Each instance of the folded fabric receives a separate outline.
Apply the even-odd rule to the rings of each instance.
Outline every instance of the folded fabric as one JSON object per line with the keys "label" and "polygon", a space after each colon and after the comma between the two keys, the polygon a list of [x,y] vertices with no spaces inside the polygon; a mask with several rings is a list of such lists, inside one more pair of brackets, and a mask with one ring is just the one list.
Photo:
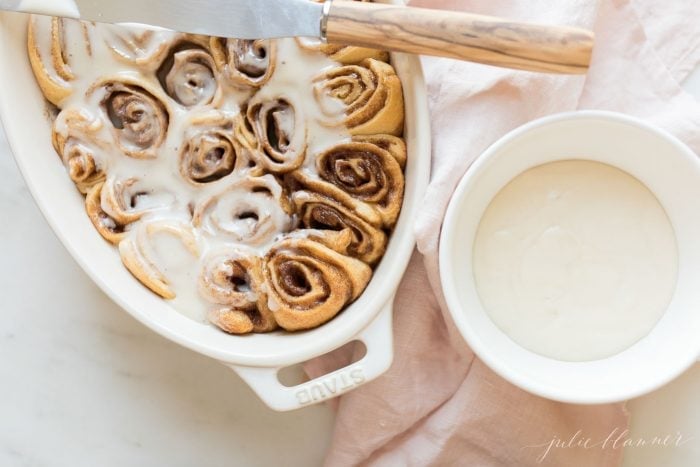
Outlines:
{"label": "folded fabric", "polygon": [[[412,6],[453,9],[550,24],[574,25],[593,29],[597,37],[592,66],[587,76],[563,76],[516,71],[445,59],[423,58],[433,123],[432,177],[421,214],[416,220],[418,247],[396,296],[394,312],[395,360],[389,371],[380,378],[331,402],[338,412],[332,445],[326,461],[327,465],[417,465],[532,466],[538,465],[615,466],[622,462],[622,447],[601,442],[626,430],[629,420],[622,404],[579,406],[548,401],[520,390],[494,374],[473,355],[451,321],[442,296],[438,272],[438,249],[440,228],[447,204],[460,178],[479,154],[506,132],[533,119],[553,113],[579,109],[609,109],[635,115],[667,129],[688,143],[696,152],[700,151],[700,104],[682,89],[679,84],[700,61],[700,30],[696,22],[700,14],[700,2],[635,0],[414,0]],[[306,364],[310,376],[320,375],[346,362],[357,349],[347,347]]]}

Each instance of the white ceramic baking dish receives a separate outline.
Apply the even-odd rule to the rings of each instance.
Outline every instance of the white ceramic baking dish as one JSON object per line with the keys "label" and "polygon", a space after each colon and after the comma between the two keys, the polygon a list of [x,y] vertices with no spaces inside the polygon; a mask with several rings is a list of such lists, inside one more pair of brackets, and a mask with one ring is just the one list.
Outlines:
{"label": "white ceramic baking dish", "polygon": [[[0,18],[0,116],[18,165],[39,207],[61,241],[90,277],[116,302],[138,320],[158,333],[190,349],[218,360],[234,369],[272,409],[291,410],[334,397],[375,378],[388,369],[392,360],[392,304],[396,289],[406,267],[414,246],[412,223],[428,182],[430,166],[430,134],[426,94],[420,62],[416,56],[395,55],[393,61],[404,87],[407,117],[405,130],[409,154],[406,170],[406,193],[401,215],[385,255],[366,290],[359,299],[333,320],[319,328],[301,333],[278,333],[241,336],[230,336],[209,325],[200,324],[183,316],[135,280],[122,265],[116,250],[99,236],[85,213],[83,200],[75,188],[51,145],[50,121],[47,116],[46,105],[32,74],[26,52],[26,16],[4,12]],[[366,355],[359,361],[320,378],[292,387],[282,386],[277,377],[278,370],[327,353],[353,340],[363,341],[367,349]]]}

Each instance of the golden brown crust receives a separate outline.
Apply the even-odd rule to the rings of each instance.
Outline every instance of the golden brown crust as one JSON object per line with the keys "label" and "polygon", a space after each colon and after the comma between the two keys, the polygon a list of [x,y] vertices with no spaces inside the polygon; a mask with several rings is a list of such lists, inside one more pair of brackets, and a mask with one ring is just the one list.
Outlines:
{"label": "golden brown crust", "polygon": [[389,62],[389,53],[381,50],[350,46],[335,46],[331,44],[327,44],[321,50],[328,54],[330,58],[342,64],[357,64],[367,59],[372,59],[384,62]]}
{"label": "golden brown crust", "polygon": [[369,143],[373,144],[390,153],[399,164],[402,170],[404,169],[407,159],[407,149],[405,141],[401,138],[393,135],[383,134],[377,134],[373,135],[358,135],[353,137],[351,141]]}
{"label": "golden brown crust", "polygon": [[305,191],[297,191],[292,196],[292,200],[299,218],[300,225],[304,228],[334,233],[330,235],[316,235],[310,232],[309,236],[342,254],[354,257],[372,266],[380,260],[386,250],[387,238],[385,233],[376,225],[372,225],[354,212],[352,205],[345,205],[340,201],[333,198],[331,190],[323,194]]}
{"label": "golden brown crust", "polygon": [[391,229],[397,221],[402,206],[404,191],[404,179],[402,166],[406,159],[406,149],[402,139],[389,135],[355,136],[351,143],[342,143],[330,148],[316,156],[316,167],[318,178],[302,171],[294,172],[293,177],[296,182],[306,189],[334,199],[343,204],[371,224]]}
{"label": "golden brown crust", "polygon": [[[385,141],[375,136],[373,144],[372,140],[356,140],[350,143],[337,145],[316,156],[316,166],[319,177],[343,193],[334,195],[342,200],[348,196],[374,207],[382,218],[382,226],[393,227],[401,209],[404,191],[404,180],[402,168],[395,155],[375,143]],[[396,141],[391,141],[395,146],[393,150],[399,155],[398,159],[405,160],[405,149],[401,153],[400,146]],[[335,190],[325,189],[330,192]]]}
{"label": "golden brown crust", "polygon": [[270,307],[278,324],[286,330],[293,331],[316,327],[330,320],[342,309],[360,295],[368,283],[372,273],[370,268],[360,261],[340,254],[318,242],[308,239],[295,239],[291,238],[276,243],[265,257],[263,270],[268,289]]}
{"label": "golden brown crust", "polygon": [[373,206],[355,199],[340,189],[325,181],[309,174],[303,171],[297,171],[290,175],[291,183],[294,187],[293,191],[297,191],[304,190],[325,195],[334,198],[350,209],[354,213],[373,225],[382,225],[382,216]]}
{"label": "golden brown crust", "polygon": [[[329,117],[329,124],[344,124],[352,135],[388,134],[398,136],[402,135],[404,120],[404,104],[401,83],[392,66],[386,63],[372,59],[367,59],[356,65],[349,65],[329,70],[317,78],[314,90],[318,101]],[[327,104],[329,98],[340,100],[345,105],[344,116],[339,119],[334,106]]]}
{"label": "golden brown crust", "polygon": [[[72,94],[73,90],[71,83],[75,78],[66,60],[68,54],[64,52],[63,25],[63,19],[32,16],[29,21],[27,42],[29,59],[38,84],[45,98],[54,105],[59,106]],[[45,27],[48,20],[51,28],[50,39],[50,44],[39,44],[38,39],[37,28]],[[50,57],[42,56],[41,49],[48,49]]]}

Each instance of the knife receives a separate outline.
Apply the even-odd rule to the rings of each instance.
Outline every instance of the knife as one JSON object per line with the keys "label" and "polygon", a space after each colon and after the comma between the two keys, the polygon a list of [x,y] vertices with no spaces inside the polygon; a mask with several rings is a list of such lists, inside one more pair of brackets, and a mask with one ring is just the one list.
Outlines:
{"label": "knife", "polygon": [[323,3],[307,0],[0,0],[0,10],[59,16],[97,22],[139,24],[198,34],[249,39],[302,36],[319,38],[327,42],[411,53],[439,56],[531,71],[578,74],[585,73],[590,62],[594,39],[592,32],[572,27],[539,25],[468,13],[365,2],[329,0]]}

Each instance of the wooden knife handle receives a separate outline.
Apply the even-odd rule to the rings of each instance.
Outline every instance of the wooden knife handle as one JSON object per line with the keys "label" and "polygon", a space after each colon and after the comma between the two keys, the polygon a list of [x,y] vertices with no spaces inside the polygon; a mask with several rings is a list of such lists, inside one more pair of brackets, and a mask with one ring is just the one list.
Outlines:
{"label": "wooden knife handle", "polygon": [[594,40],[593,32],[577,28],[539,25],[517,22],[499,18],[458,12],[349,1],[333,1],[328,7],[325,19],[325,36],[328,42],[403,52],[446,57],[517,69],[542,72],[584,74],[589,66]]}

